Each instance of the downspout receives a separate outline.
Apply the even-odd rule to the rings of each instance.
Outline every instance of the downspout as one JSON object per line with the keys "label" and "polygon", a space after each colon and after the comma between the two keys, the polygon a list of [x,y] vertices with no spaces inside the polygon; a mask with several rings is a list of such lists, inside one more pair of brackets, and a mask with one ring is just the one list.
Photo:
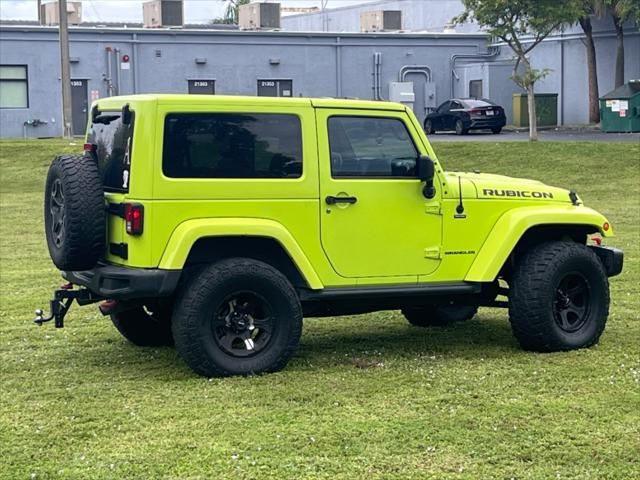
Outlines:
{"label": "downspout", "polygon": [[120,61],[120,49],[115,47],[114,52],[114,56],[116,64],[115,66],[116,70],[116,84],[115,89],[116,95],[120,95],[121,76]]}
{"label": "downspout", "polygon": [[341,40],[339,36],[336,37],[336,97],[342,97],[342,84],[341,51]]}
{"label": "downspout", "polygon": [[382,54],[379,52],[375,52],[373,56],[373,98],[378,101],[383,100],[381,93],[381,78],[380,80],[381,72]]}
{"label": "downspout", "polygon": [[138,83],[137,85],[138,80],[137,63],[138,49],[137,34],[133,32],[132,37],[133,44],[132,47],[132,59],[133,67],[132,65],[133,94],[136,94],[138,91]]}
{"label": "downspout", "polygon": [[449,98],[453,98],[455,89],[454,85],[454,78],[457,77],[455,70],[455,65],[457,60],[462,59],[469,59],[488,60],[493,58],[497,56],[500,52],[500,47],[490,46],[486,53],[470,54],[455,54],[450,57],[450,73],[451,77],[450,88],[450,93]]}
{"label": "downspout", "polygon": [[112,96],[112,91],[113,87],[112,82],[112,54],[111,56],[112,51],[111,47],[106,47],[106,57],[107,71],[105,80],[107,84],[107,95],[108,97]]}
{"label": "downspout", "polygon": [[564,125],[564,108],[565,100],[564,96],[565,86],[565,48],[563,34],[561,31],[560,38],[560,60],[561,66],[560,73],[561,71],[560,84],[560,120],[559,125]]}

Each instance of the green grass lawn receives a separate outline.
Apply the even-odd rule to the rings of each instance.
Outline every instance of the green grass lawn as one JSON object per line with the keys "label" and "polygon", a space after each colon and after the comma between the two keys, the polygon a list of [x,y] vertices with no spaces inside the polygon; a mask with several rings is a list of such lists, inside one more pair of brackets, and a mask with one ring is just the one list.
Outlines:
{"label": "green grass lawn", "polygon": [[54,154],[80,150],[59,140],[0,142],[0,479],[48,478],[331,479],[640,479],[640,145],[598,143],[439,143],[434,148],[447,169],[472,169],[538,179],[577,190],[584,202],[609,216],[618,236],[609,242],[626,250],[625,271],[611,281],[612,307],[609,322],[600,344],[591,349],[557,354],[533,354],[520,350],[511,333],[505,310],[482,309],[476,319],[444,329],[419,329],[408,325],[398,312],[306,321],[300,348],[284,372],[260,377],[207,380],[194,375],[171,348],[140,349],[127,343],[94,307],[72,308],[63,330],[32,325],[33,309],[47,306],[52,289],[62,282],[47,255],[42,223],[42,191],[47,167]]}

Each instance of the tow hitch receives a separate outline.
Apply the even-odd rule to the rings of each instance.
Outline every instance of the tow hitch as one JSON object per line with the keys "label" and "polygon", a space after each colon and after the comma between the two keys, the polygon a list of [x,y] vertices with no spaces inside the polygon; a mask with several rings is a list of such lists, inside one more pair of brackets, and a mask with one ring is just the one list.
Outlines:
{"label": "tow hitch", "polygon": [[64,328],[64,318],[74,300],[81,306],[94,303],[103,299],[97,296],[87,289],[83,288],[73,290],[73,284],[69,283],[63,285],[59,289],[54,291],[54,297],[50,302],[50,315],[45,317],[43,310],[39,309],[35,310],[36,317],[33,322],[40,326],[44,323],[53,320],[56,328]]}

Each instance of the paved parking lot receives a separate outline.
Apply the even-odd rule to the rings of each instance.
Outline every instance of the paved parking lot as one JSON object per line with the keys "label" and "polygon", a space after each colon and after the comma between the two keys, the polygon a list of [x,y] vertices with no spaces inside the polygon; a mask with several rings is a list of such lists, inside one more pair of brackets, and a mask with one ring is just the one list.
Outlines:
{"label": "paved parking lot", "polygon": [[[585,141],[608,142],[619,142],[640,143],[640,133],[607,133],[597,130],[570,130],[542,130],[538,132],[540,141]],[[436,142],[445,141],[480,141],[495,142],[528,141],[528,132],[503,131],[501,134],[495,135],[488,131],[473,131],[465,135],[459,136],[452,132],[440,132],[429,136],[430,141]]]}

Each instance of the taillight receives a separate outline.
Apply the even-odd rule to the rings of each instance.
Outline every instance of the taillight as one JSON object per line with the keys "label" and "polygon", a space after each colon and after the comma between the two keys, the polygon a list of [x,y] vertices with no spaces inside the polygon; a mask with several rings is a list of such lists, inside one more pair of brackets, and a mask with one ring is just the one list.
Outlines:
{"label": "taillight", "polygon": [[126,228],[126,232],[131,235],[138,235],[142,234],[143,230],[144,216],[144,208],[142,204],[132,203],[124,203],[124,216]]}

